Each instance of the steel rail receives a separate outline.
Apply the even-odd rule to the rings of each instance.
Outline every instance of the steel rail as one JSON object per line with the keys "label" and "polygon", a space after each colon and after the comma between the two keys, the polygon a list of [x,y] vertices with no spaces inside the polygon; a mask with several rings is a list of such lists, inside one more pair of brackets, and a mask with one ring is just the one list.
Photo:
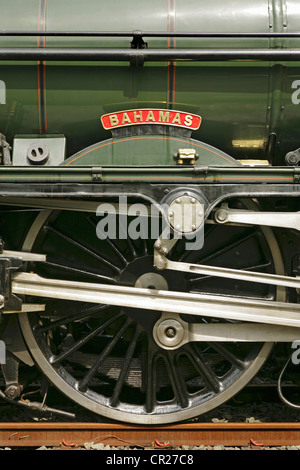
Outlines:
{"label": "steel rail", "polygon": [[42,48],[18,47],[2,48],[0,50],[0,61],[33,61],[37,60],[42,61],[96,61],[129,62],[136,65],[141,65],[146,61],[160,62],[177,61],[193,61],[204,62],[211,61],[215,62],[222,61],[300,61],[300,49],[228,49],[193,49],[189,48],[183,49],[138,49],[106,48],[54,48],[52,47]]}
{"label": "steel rail", "polygon": [[98,423],[76,423],[72,422],[60,423],[0,423],[0,447],[38,447],[42,445],[67,449],[81,447],[87,443],[101,443],[105,445],[116,446],[140,447],[150,449],[172,448],[185,445],[192,446],[223,444],[225,446],[245,446],[250,447],[260,445],[267,446],[300,445],[300,423],[191,423],[168,426],[135,426],[124,424]]}

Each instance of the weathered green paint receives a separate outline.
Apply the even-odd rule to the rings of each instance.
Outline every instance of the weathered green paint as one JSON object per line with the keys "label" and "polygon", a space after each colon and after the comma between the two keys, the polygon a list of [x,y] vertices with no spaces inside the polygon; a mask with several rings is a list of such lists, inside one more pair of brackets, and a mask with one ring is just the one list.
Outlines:
{"label": "weathered green paint", "polygon": [[[298,125],[300,105],[292,103],[292,96],[296,91],[292,84],[300,78],[299,64],[289,65],[268,63],[194,64],[178,63],[172,68],[166,63],[148,63],[141,67],[133,67],[126,63],[36,63],[0,63],[0,79],[6,84],[6,104],[0,104],[0,130],[12,144],[15,133],[65,134],[67,141],[67,157],[112,136],[101,127],[100,116],[105,113],[139,107],[172,108],[201,115],[204,123],[192,137],[208,143],[237,158],[264,158],[269,136],[272,132],[276,133],[275,164],[281,163],[286,152],[299,147]],[[107,2],[96,0],[87,0],[83,5],[81,1],[63,2],[56,0],[27,0],[25,7],[22,0],[2,0],[0,29],[17,30],[129,31],[140,29],[144,31],[258,32],[298,32],[300,16],[297,0],[255,0],[245,3],[235,0],[216,0],[208,6],[205,0],[171,1],[152,0]],[[283,40],[251,39],[233,40],[176,39],[172,40],[147,38],[149,47],[299,47],[299,40]],[[26,46],[39,47],[79,46],[84,47],[130,47],[130,38],[87,39],[79,38],[24,38],[0,37],[0,47]]]}

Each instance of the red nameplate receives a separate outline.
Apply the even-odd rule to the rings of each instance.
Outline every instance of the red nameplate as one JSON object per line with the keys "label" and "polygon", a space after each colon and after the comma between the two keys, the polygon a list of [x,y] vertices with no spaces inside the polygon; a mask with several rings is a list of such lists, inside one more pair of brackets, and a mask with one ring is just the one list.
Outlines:
{"label": "red nameplate", "polygon": [[101,120],[104,129],[109,130],[116,128],[130,126],[134,125],[149,124],[171,125],[189,129],[192,130],[196,130],[200,127],[201,121],[201,117],[197,115],[172,110],[150,109],[135,109],[131,110],[123,111],[102,115]]}

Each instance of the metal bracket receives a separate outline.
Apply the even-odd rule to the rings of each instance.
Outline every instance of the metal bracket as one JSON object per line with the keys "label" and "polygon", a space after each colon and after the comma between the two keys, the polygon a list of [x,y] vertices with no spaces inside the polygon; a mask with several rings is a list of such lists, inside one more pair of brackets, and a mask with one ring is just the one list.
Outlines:
{"label": "metal bracket", "polygon": [[1,313],[5,313],[7,311],[22,311],[22,301],[16,296],[12,292],[12,277],[11,279],[12,272],[18,270],[22,264],[23,260],[20,258],[10,258],[0,257],[0,299],[3,298],[2,305],[0,304],[0,309]]}
{"label": "metal bracket", "polygon": [[65,160],[66,144],[66,139],[64,135],[60,134],[37,135],[33,134],[26,135],[15,135],[13,142],[12,165],[14,166],[18,166],[44,167],[48,167],[59,166]]}
{"label": "metal bracket", "polygon": [[2,364],[1,367],[2,373],[4,377],[5,383],[5,394],[8,398],[13,399],[17,397],[21,394],[23,388],[19,381],[19,361],[14,355],[7,351],[6,356],[6,364]]}
{"label": "metal bracket", "polygon": [[178,165],[194,165],[196,160],[199,158],[199,155],[197,154],[195,149],[193,149],[187,148],[189,149],[183,148],[185,149],[178,149],[178,153],[176,154],[174,158],[176,159]]}
{"label": "metal bracket", "polygon": [[6,140],[6,137],[2,134],[0,132],[0,164],[7,166],[12,164],[10,152],[11,151],[11,147],[10,146]]}
{"label": "metal bracket", "polygon": [[294,183],[297,184],[300,182],[300,174],[296,173],[294,175]]}
{"label": "metal bracket", "polygon": [[295,150],[287,153],[285,157],[285,161],[288,166],[298,166],[300,162],[300,148],[299,148]]}
{"label": "metal bracket", "polygon": [[194,168],[194,173],[197,175],[202,174],[206,176],[209,172],[210,168],[209,166],[200,166],[195,165]]}
{"label": "metal bracket", "polygon": [[24,262],[33,262],[46,261],[46,255],[28,252],[24,252],[4,250],[4,243],[0,237],[0,312],[4,314],[44,310],[46,307],[42,304],[28,304],[24,303],[16,296],[12,292],[12,273],[20,268]]}
{"label": "metal bracket", "polygon": [[6,346],[6,351],[10,353],[19,361],[29,366],[34,366],[34,361],[29,353],[24,341],[19,325],[18,320],[16,314],[7,316],[7,323],[5,327],[2,335],[2,339]]}
{"label": "metal bracket", "polygon": [[160,270],[167,268],[168,261],[166,257],[177,241],[183,237],[188,237],[192,238],[197,234],[203,230],[204,226],[206,202],[201,194],[191,191],[181,191],[168,195],[163,204],[166,214],[166,220],[169,226],[165,228],[160,236],[154,244],[154,267]]}
{"label": "metal bracket", "polygon": [[179,238],[167,238],[164,233],[155,241],[154,246],[154,267],[159,270],[163,270],[166,269],[168,261],[166,257],[167,255],[173,247],[177,242]]}
{"label": "metal bracket", "polygon": [[133,36],[133,38],[130,44],[132,49],[143,49],[148,48],[148,43],[143,41],[143,32],[140,30],[136,30],[132,32]]}
{"label": "metal bracket", "polygon": [[[130,44],[132,50],[133,49],[138,50],[147,49],[148,47],[148,43],[143,41],[142,32],[141,30],[136,30],[131,34],[133,34],[133,38]],[[144,57],[137,53],[136,55],[130,55],[129,62],[130,60],[130,65],[135,67],[139,67],[144,65]]]}
{"label": "metal bracket", "polygon": [[93,182],[101,182],[102,180],[102,167],[92,167],[91,171],[92,173]]}

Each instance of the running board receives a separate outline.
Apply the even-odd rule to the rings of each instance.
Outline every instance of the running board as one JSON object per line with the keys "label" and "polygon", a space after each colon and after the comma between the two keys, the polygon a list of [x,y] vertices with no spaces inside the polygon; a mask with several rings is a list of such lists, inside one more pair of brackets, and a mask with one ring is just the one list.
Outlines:
{"label": "running board", "polygon": [[106,304],[146,310],[151,310],[190,315],[198,315],[202,317],[211,317],[230,320],[269,324],[300,328],[300,305],[296,304],[271,301],[256,300],[226,296],[221,296],[148,289],[71,281],[66,280],[46,279],[35,274],[25,273],[14,273],[12,277],[12,292],[15,294],[93,303]]}

